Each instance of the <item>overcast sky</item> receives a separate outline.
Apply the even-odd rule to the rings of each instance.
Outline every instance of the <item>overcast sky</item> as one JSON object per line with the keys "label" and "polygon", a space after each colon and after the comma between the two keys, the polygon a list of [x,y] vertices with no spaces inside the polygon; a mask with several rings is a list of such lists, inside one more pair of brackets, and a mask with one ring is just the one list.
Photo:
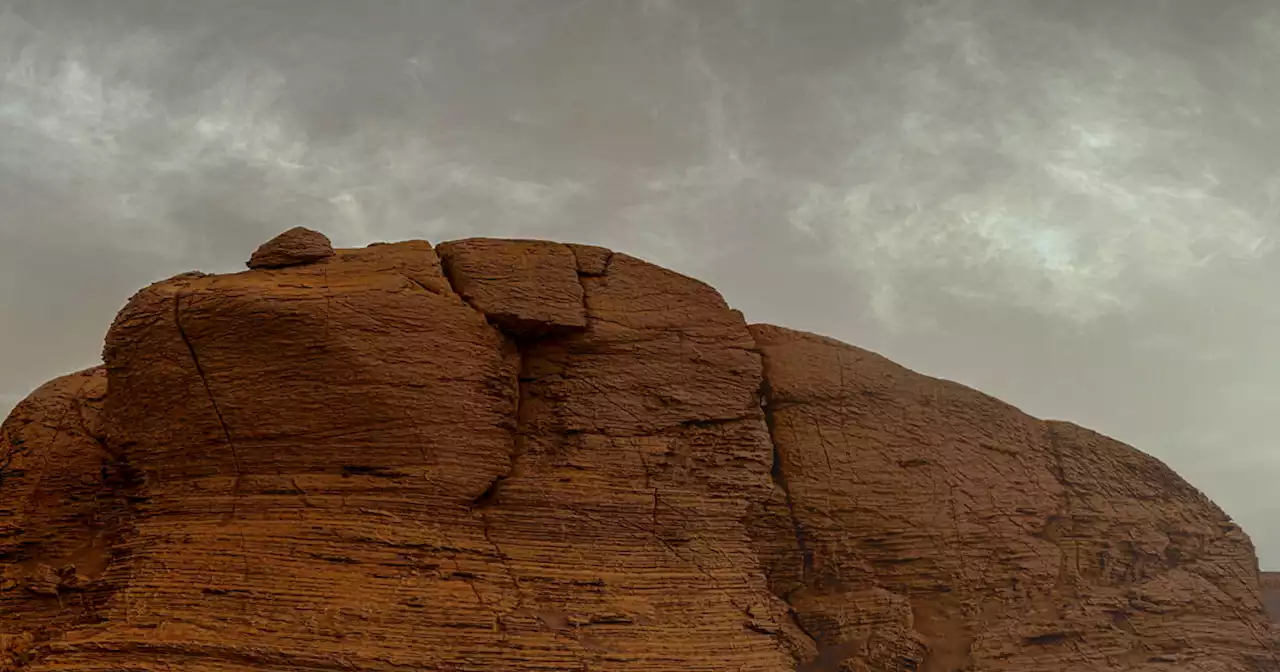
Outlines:
{"label": "overcast sky", "polygon": [[820,332],[885,354],[915,369],[975,386],[1037,415],[1071,420],[1120,438],[1162,458],[1222,505],[1256,540],[1264,567],[1280,569],[1280,459],[1275,432],[1280,398],[1280,4],[1270,0],[1080,0],[804,1],[470,0],[352,2],[345,0],[0,0],[0,414],[43,380],[98,362],[104,331],[133,290],[179,271],[237,271],[257,244],[295,224],[324,230],[343,247],[412,237],[437,241],[476,235],[534,237],[603,244],[707,280],[750,319]]}

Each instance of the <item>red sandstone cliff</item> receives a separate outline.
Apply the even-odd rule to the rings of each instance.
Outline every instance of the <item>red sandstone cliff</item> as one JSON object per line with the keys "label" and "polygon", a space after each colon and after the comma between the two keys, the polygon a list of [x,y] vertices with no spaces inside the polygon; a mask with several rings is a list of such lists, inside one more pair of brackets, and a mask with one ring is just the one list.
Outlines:
{"label": "red sandstone cliff", "polygon": [[744,321],[711,287],[628,256],[585,245],[473,239],[438,245],[412,242],[333,251],[319,234],[294,229],[256,252],[249,271],[224,277],[187,274],[144,288],[121,311],[107,338],[103,367],[52,381],[18,406],[0,431],[0,669],[28,672],[150,670],[602,670],[1241,671],[1280,670],[1250,541],[1214,504],[1153,458],[1074,425],[1040,421],[965,387],[916,374],[873,354],[829,339]]}

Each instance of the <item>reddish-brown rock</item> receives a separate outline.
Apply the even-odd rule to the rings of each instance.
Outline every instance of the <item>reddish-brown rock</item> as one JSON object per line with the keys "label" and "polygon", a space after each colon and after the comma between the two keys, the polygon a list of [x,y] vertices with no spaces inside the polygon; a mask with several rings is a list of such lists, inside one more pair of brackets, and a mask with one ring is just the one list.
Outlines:
{"label": "reddish-brown rock", "polygon": [[1262,572],[1260,583],[1263,603],[1267,610],[1273,621],[1280,622],[1280,572]]}
{"label": "reddish-brown rock", "polygon": [[278,268],[312,263],[333,256],[335,252],[328,237],[316,231],[302,227],[295,227],[277,236],[259,247],[251,256],[246,265],[250,269]]}
{"label": "reddish-brown rock", "polygon": [[0,430],[0,603],[0,669],[4,669],[29,646],[67,628],[92,622],[107,596],[105,574],[124,570],[128,561],[112,555],[131,518],[127,499],[128,473],[103,444],[102,407],[107,388],[106,370],[95,368],[56,379],[38,389],[16,407]]}
{"label": "reddish-brown rock", "polygon": [[1259,600],[1256,558],[1248,538],[1220,510],[1160,462],[1129,447],[1067,423],[1039,421],[973,389],[915,374],[877,355],[829,339],[768,326],[751,328],[764,356],[770,423],[802,550],[798,561],[773,575],[819,646],[834,646],[859,634],[870,637],[871,669],[894,669],[893,660],[914,659],[919,670],[1236,670],[1277,669],[1273,637]]}
{"label": "reddish-brown rock", "polygon": [[470,239],[433,247],[424,242],[385,244],[227,276],[185,274],[141,290],[120,313],[107,338],[103,368],[56,380],[19,406],[0,431],[1,671],[232,670],[967,670],[1278,670],[1250,541],[1214,506],[1155,459],[1075,426],[1037,421],[985,395],[908,371],[870,353],[821,337],[745,323],[711,287],[628,256],[585,245]]}
{"label": "reddish-brown rock", "polygon": [[437,248],[445,271],[458,294],[502,329],[520,337],[533,337],[550,332],[583,329],[586,325],[586,313],[583,301],[584,291],[578,277],[578,261],[568,245],[543,241],[512,241],[475,238],[441,244]]}

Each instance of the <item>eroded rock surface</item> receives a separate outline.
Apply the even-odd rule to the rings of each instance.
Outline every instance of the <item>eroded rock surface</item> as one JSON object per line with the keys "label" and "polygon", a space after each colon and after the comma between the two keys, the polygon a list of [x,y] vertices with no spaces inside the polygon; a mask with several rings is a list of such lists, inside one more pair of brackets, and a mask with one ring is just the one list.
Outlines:
{"label": "eroded rock surface", "polygon": [[584,303],[584,288],[579,280],[578,263],[573,251],[566,245],[543,241],[513,241],[486,239],[469,239],[440,244],[437,250],[454,289],[467,301],[502,329],[518,337],[529,338],[549,333],[579,330],[586,327],[586,309]]}
{"label": "eroded rock surface", "polygon": [[0,429],[0,573],[0,670],[22,659],[33,644],[50,639],[67,628],[97,621],[98,611],[128,566],[119,543],[130,523],[129,473],[103,442],[102,409],[107,387],[106,370],[95,368],[56,379],[42,386],[16,407]]}
{"label": "eroded rock surface", "polygon": [[1273,621],[1280,622],[1280,572],[1262,572],[1260,585],[1262,593],[1263,603],[1267,610]]}
{"label": "eroded rock surface", "polygon": [[1072,424],[1036,420],[997,400],[956,384],[921,376],[872,353],[828,339],[769,326],[753,326],[765,363],[770,423],[803,549],[790,573],[775,572],[794,591],[789,601],[820,646],[835,646],[861,631],[871,633],[871,669],[895,669],[893,660],[911,659],[918,670],[1276,670],[1273,637],[1259,600],[1256,561],[1250,541],[1219,509],[1156,459]]}
{"label": "eroded rock surface", "polygon": [[278,268],[312,263],[333,256],[335,252],[328,237],[321,233],[304,227],[295,227],[277,236],[259,247],[245,264],[251,269]]}
{"label": "eroded rock surface", "polygon": [[1078,427],[1036,420],[967,388],[915,374],[872,354],[832,340],[744,321],[712,287],[602,247],[470,238],[434,247],[419,241],[345,250],[227,276],[185,274],[143,289],[122,310],[106,339],[105,367],[55,380],[19,406],[0,431],[1,670],[794,670],[1028,670],[1278,670],[1250,540],[1216,508],[1155,459]]}

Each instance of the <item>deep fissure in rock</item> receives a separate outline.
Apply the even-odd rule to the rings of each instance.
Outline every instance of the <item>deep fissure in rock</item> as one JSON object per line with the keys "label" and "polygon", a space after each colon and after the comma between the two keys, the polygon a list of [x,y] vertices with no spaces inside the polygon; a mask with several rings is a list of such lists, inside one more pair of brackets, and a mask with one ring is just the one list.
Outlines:
{"label": "deep fissure in rock", "polygon": [[839,664],[845,657],[843,644],[835,648],[824,646],[824,642],[808,629],[791,601],[791,597],[794,592],[811,585],[814,567],[814,555],[808,544],[805,528],[795,510],[795,502],[786,475],[783,456],[779,447],[771,386],[766,373],[762,372],[758,395],[760,405],[768,431],[772,456],[770,474],[773,482],[783,493],[798,551],[801,556],[801,584],[777,596],[787,603],[791,620],[798,630],[811,640],[818,651],[813,658],[807,661],[796,659],[796,672],[821,672],[838,669]]}
{"label": "deep fissure in rock", "polygon": [[[802,583],[808,585],[811,581],[815,564],[814,554],[808,545],[806,531],[795,510],[795,502],[787,480],[783,460],[776,436],[776,426],[772,403],[772,392],[767,378],[762,377],[759,395],[766,425],[769,432],[772,454],[771,476],[773,481],[784,494],[798,549],[801,555],[802,565]],[[788,598],[784,595],[779,597]]]}

